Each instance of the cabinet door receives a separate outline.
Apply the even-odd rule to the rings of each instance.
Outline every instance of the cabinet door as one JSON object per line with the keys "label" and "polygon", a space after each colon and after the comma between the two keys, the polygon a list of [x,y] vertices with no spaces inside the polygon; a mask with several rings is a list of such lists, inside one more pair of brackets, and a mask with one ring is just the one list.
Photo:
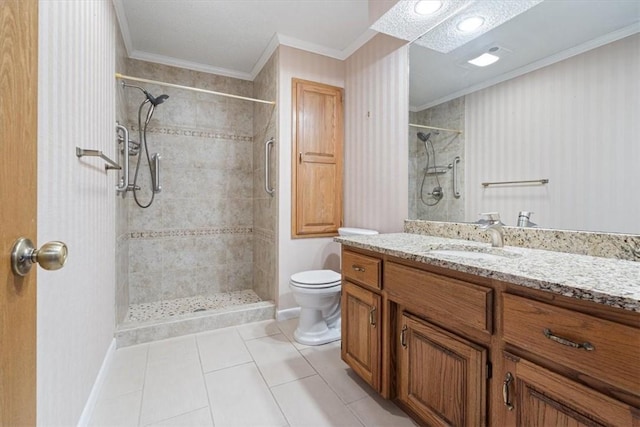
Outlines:
{"label": "cabinet door", "polygon": [[342,222],[343,166],[343,89],[318,83],[293,79],[292,95],[293,99],[293,143],[292,170],[293,174],[292,187],[292,238],[336,235]]}
{"label": "cabinet door", "polygon": [[503,390],[504,408],[508,413],[506,417],[507,424],[527,427],[566,426],[633,426],[640,424],[640,419],[634,417],[634,411],[630,406],[616,400],[526,360],[511,356],[506,358],[504,367],[508,370],[504,376]]}
{"label": "cabinet door", "polygon": [[434,426],[479,426],[486,425],[486,381],[487,373],[486,350],[464,339],[407,314],[402,314],[400,339],[398,399],[419,416],[426,424]]}
{"label": "cabinet door", "polygon": [[381,297],[375,293],[349,282],[344,282],[342,289],[342,358],[355,372],[372,386],[376,391],[380,391],[379,369],[380,359],[379,351],[380,335],[380,307]]}

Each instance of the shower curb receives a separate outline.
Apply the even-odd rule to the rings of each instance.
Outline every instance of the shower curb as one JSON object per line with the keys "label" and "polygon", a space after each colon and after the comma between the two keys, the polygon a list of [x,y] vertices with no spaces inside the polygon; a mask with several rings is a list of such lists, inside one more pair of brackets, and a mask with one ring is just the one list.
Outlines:
{"label": "shower curb", "polygon": [[275,318],[275,303],[271,301],[263,301],[256,303],[222,309],[209,310],[178,316],[174,318],[142,322],[130,322],[119,325],[114,334],[117,348],[130,346],[168,338],[212,330]]}

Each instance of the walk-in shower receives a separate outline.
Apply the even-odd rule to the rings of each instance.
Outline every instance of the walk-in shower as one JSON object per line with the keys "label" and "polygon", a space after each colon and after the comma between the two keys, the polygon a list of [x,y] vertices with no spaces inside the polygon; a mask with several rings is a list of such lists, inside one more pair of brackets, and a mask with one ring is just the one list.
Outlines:
{"label": "walk-in shower", "polygon": [[[258,190],[265,185],[264,162],[266,133],[273,135],[277,125],[273,103],[248,98],[255,93],[252,82],[128,59],[121,68],[131,75],[117,74],[117,78],[126,82],[120,88],[116,114],[118,121],[132,131],[138,140],[122,150],[138,156],[139,165],[131,170],[132,191],[125,191],[125,198],[118,198],[118,235],[117,342],[121,346],[260,320],[273,319],[277,289],[275,259],[276,217],[272,210],[274,197]],[[263,74],[274,81],[259,85],[256,96],[275,99],[275,90],[260,92],[265,88],[276,87],[275,73]],[[158,168],[152,158],[155,151],[162,152],[162,193],[154,198],[153,188],[159,190]]]}

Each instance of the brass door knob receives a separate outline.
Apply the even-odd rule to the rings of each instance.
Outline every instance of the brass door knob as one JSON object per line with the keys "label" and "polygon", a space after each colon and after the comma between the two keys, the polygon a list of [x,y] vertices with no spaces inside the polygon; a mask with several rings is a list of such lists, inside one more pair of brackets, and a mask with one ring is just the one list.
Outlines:
{"label": "brass door knob", "polygon": [[28,238],[19,238],[14,244],[11,255],[12,269],[15,275],[25,276],[30,270],[34,263],[38,263],[43,269],[50,270],[57,270],[63,267],[66,261],[68,253],[68,249],[65,243],[58,241],[46,242],[39,250],[34,248],[33,243]]}

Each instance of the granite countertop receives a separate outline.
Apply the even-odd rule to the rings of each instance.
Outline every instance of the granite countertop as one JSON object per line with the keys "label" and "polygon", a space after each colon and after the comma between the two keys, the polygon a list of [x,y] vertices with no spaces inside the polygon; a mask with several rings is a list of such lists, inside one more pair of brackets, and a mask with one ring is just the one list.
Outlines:
{"label": "granite countertop", "polygon": [[[394,233],[369,236],[347,236],[336,237],[334,241],[350,246],[484,277],[492,278],[535,289],[543,290],[566,296],[595,302],[631,311],[640,312],[640,263],[631,261],[509,246],[502,248],[491,248],[490,244],[457,239],[453,239],[408,233]],[[452,254],[435,254],[429,252],[435,250],[454,250],[462,248],[471,252],[486,253],[494,255],[478,259],[456,256]]]}

